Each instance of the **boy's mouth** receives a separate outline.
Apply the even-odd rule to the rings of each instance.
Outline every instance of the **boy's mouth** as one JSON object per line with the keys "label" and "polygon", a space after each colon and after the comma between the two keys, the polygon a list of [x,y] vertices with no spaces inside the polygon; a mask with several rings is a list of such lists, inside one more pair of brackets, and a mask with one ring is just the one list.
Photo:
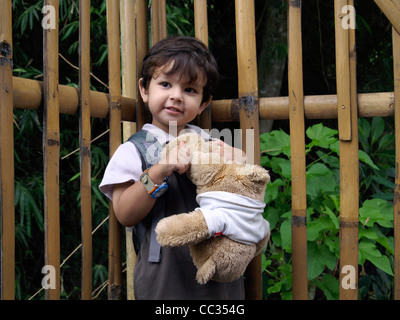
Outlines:
{"label": "boy's mouth", "polygon": [[170,113],[179,114],[177,113],[181,113],[183,112],[179,109],[171,106],[169,107],[164,108],[169,111]]}

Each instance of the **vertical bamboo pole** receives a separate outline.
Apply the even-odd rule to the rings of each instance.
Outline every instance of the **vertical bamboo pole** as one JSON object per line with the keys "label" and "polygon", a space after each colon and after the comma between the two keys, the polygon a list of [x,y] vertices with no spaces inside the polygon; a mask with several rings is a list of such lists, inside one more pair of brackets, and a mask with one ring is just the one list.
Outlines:
{"label": "vertical bamboo pole", "polygon": [[[195,36],[208,46],[209,45],[208,36],[208,27],[207,4],[207,0],[194,0],[194,12],[195,32]],[[199,117],[199,126],[204,129],[211,129],[212,125],[211,105],[209,105],[202,113]]]}
{"label": "vertical bamboo pole", "polygon": [[[257,77],[256,43],[255,34],[254,1],[242,0],[235,0],[236,20],[237,56],[239,81],[238,79],[239,102],[240,112],[239,114],[242,133],[243,150],[246,151],[249,146],[246,138],[249,130],[251,130],[254,137],[254,163],[260,164],[259,126],[259,107]],[[261,273],[261,255],[258,255],[249,265],[246,272],[246,281],[245,285],[246,291],[246,299],[251,299],[253,300],[262,298]]]}
{"label": "vertical bamboo pole", "polygon": [[[119,0],[107,0],[107,26],[108,52],[110,99],[109,109],[110,121],[110,158],[121,143],[121,85],[120,62],[120,39],[119,16]],[[116,300],[121,299],[122,271],[121,242],[121,227],[116,218],[114,213],[112,204],[110,204],[109,233],[109,281],[108,294],[110,300]]]}
{"label": "vertical bamboo pole", "polygon": [[159,41],[167,36],[166,12],[166,0],[152,0],[151,5],[151,41],[153,45]]}
{"label": "vertical bamboo pole", "polygon": [[302,43],[301,20],[301,1],[293,1],[289,0],[288,11],[288,67],[289,89],[289,107],[291,150],[292,195],[292,237],[293,299],[298,300],[306,300],[308,296],[307,261],[307,240],[306,217],[307,210],[306,191],[306,176],[305,143],[304,102],[302,60]]}
{"label": "vertical bamboo pole", "polygon": [[56,287],[47,289],[45,292],[46,299],[55,300],[60,298],[60,232],[59,209],[59,164],[60,142],[59,119],[59,96],[58,87],[59,83],[58,46],[59,42],[58,35],[58,24],[59,0],[46,0],[44,4],[55,9],[55,17],[50,16],[50,19],[56,19],[54,26],[56,29],[48,28],[43,28],[44,39],[43,44],[44,88],[43,86],[44,102],[43,139],[44,159],[44,210],[45,232],[45,264],[53,267],[55,271]]}
{"label": "vertical bamboo pole", "polygon": [[0,9],[0,190],[1,240],[1,257],[0,298],[3,300],[13,300],[15,297],[15,222],[14,195],[14,151],[13,118],[13,97],[12,56],[12,5],[10,0],[0,2]]}
{"label": "vertical bamboo pole", "polygon": [[[359,170],[358,147],[357,98],[356,73],[356,60],[355,30],[348,28],[343,28],[341,21],[343,17],[341,11],[344,6],[353,4],[352,0],[341,0],[335,2],[336,59],[337,88],[338,102],[338,112],[340,147],[340,271],[340,299],[347,300],[354,300],[358,298],[358,236],[359,192]],[[345,279],[344,278],[347,274],[348,270],[355,271]],[[346,112],[343,112],[344,109],[350,109]],[[341,134],[341,131],[345,131],[345,134]],[[344,122],[345,126],[341,126]]]}
{"label": "vertical bamboo pole", "polygon": [[[392,26],[393,48],[394,81],[395,107],[394,106],[395,114],[395,128],[396,150],[396,172],[395,179],[394,202],[394,234],[395,244],[394,267],[394,300],[400,300],[400,166],[399,168],[400,162],[400,33]],[[400,0],[394,0],[396,6],[400,11]]]}
{"label": "vertical bamboo pole", "polygon": [[[147,53],[149,48],[148,25],[148,21],[147,0],[136,0],[135,18],[137,30],[137,44],[136,48],[137,68],[137,78],[139,78],[142,66],[143,59]],[[136,112],[137,130],[140,130],[145,123],[149,121],[149,113],[147,113],[140,95],[138,95],[136,106]]]}
{"label": "vertical bamboo pole", "polygon": [[92,298],[92,228],[91,195],[91,155],[90,146],[91,136],[90,113],[90,19],[90,0],[79,1],[80,15],[79,13],[80,63],[80,72],[79,76],[80,84],[80,88],[79,92],[80,96],[79,102],[80,108],[79,112],[80,122],[80,160],[81,174],[80,178],[81,200],[81,217],[82,221],[81,225],[82,241],[82,299],[89,300]]}
{"label": "vertical bamboo pole", "polygon": [[[122,95],[137,100],[137,80],[135,75],[137,74],[136,67],[136,52],[135,48],[136,40],[135,11],[135,2],[131,0],[120,0],[121,32],[121,52],[122,74]],[[133,274],[136,261],[136,256],[133,245],[132,232],[132,228],[125,228],[126,240],[126,257],[127,271],[126,275],[127,291],[127,300],[134,300]],[[123,141],[126,141],[136,130],[136,124],[131,122],[123,121]]]}
{"label": "vertical bamboo pole", "polygon": [[[136,32],[136,45],[135,49],[136,57],[136,72],[132,74],[135,75],[136,104],[136,130],[140,130],[143,126],[149,119],[149,113],[147,113],[143,101],[141,97],[138,93],[138,80],[139,80],[143,62],[144,57],[148,51],[149,46],[148,25],[148,20],[147,1],[143,0],[134,0],[134,9]],[[129,299],[133,293],[132,299],[134,299],[133,280],[134,282],[134,273],[133,273],[132,282],[132,292],[129,296]],[[127,0],[128,2],[131,0]]]}
{"label": "vertical bamboo pole", "polygon": [[337,81],[338,101],[338,115],[339,137],[341,141],[351,141],[351,126],[350,103],[350,68],[349,63],[350,63],[348,54],[349,52],[349,34],[348,30],[343,28],[342,23],[344,16],[341,11],[343,7],[347,5],[347,0],[341,0],[339,1],[335,1],[335,28],[336,50],[336,57],[337,79],[341,81]]}
{"label": "vertical bamboo pole", "polygon": [[208,25],[207,4],[207,0],[194,0],[194,12],[195,32],[195,36],[202,41],[208,46]]}

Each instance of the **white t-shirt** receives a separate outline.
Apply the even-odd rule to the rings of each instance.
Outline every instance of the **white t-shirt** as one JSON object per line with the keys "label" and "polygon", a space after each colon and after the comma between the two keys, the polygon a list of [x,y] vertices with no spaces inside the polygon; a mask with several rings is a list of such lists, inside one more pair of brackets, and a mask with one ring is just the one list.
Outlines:
{"label": "white t-shirt", "polygon": [[199,194],[196,199],[200,207],[194,210],[201,210],[206,222],[209,230],[210,236],[224,235],[233,240],[249,245],[257,243],[266,237],[270,229],[268,221],[264,219],[262,214],[266,205],[265,203],[248,197],[232,193],[220,191],[210,191]]}
{"label": "white t-shirt", "polygon": [[[138,181],[142,172],[142,163],[139,151],[137,149],[133,143],[129,142],[125,142],[119,146],[108,163],[102,180],[99,187],[102,192],[112,201],[112,196],[114,185],[131,181],[132,182]],[[145,124],[142,129],[151,133],[159,142],[162,145],[171,140],[175,137],[151,124]],[[197,126],[188,124],[185,129],[193,130],[204,138],[209,140],[210,136],[208,133]]]}

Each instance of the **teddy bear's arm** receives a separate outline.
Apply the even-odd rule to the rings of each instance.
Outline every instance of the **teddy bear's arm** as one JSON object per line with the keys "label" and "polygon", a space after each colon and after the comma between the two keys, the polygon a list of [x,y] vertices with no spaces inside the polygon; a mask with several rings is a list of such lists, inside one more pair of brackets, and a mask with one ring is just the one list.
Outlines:
{"label": "teddy bear's arm", "polygon": [[195,211],[193,212],[174,215],[163,219],[157,224],[155,231],[157,236],[157,240],[161,246],[183,246],[196,244],[208,238],[209,238],[209,231],[205,220],[201,211]]}

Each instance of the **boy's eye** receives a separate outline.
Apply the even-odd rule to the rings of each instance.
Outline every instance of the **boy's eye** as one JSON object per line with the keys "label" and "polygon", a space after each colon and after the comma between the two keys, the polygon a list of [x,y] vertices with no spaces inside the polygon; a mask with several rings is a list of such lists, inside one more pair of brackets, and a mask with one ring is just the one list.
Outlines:
{"label": "boy's eye", "polygon": [[168,87],[169,85],[169,83],[167,82],[161,82],[160,85],[164,87]]}
{"label": "boy's eye", "polygon": [[189,87],[190,88],[186,88],[185,91],[189,93],[194,93],[198,92],[194,89]]}

